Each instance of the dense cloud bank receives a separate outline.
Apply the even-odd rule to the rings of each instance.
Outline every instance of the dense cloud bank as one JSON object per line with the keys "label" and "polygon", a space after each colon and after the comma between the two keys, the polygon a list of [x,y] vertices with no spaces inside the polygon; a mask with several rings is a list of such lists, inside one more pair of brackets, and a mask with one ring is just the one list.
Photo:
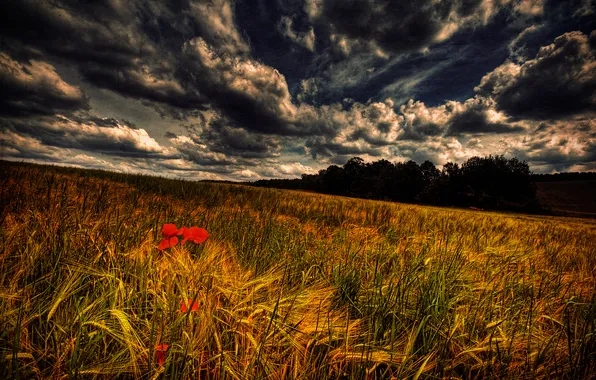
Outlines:
{"label": "dense cloud bank", "polygon": [[596,30],[590,36],[577,32],[566,33],[556,38],[552,44],[541,47],[535,57],[520,64],[507,62],[482,78],[480,85],[474,89],[480,94],[494,99],[498,107],[514,117],[547,120],[596,110]]}
{"label": "dense cloud bank", "polygon": [[331,0],[278,1],[267,4],[228,0],[93,2],[10,0],[0,3],[0,140],[3,159],[49,162],[186,178],[248,180],[262,178],[291,178],[358,155],[367,161],[429,160],[441,166],[492,153],[525,159],[534,171],[596,170],[596,37],[593,2],[532,0],[373,1]]}

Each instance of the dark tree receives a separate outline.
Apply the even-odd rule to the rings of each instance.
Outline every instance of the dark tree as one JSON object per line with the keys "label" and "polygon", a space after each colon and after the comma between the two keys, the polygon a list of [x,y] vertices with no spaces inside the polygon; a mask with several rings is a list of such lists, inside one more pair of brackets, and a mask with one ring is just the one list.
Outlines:
{"label": "dark tree", "polygon": [[332,165],[313,175],[302,174],[301,179],[256,181],[255,185],[307,190],[331,194],[398,201],[469,207],[520,209],[531,211],[538,211],[534,184],[528,164],[515,158],[508,159],[503,156],[471,157],[460,166],[456,163],[446,163],[440,172],[431,161],[426,161],[419,165],[413,161],[392,163],[386,160],[380,160],[369,163],[358,157],[350,158],[343,167]]}
{"label": "dark tree", "polygon": [[423,175],[419,165],[411,160],[405,163],[395,163],[396,168],[397,188],[396,200],[404,202],[412,202],[416,201],[424,186]]}
{"label": "dark tree", "polygon": [[396,189],[396,168],[392,163],[386,160],[380,160],[367,164],[366,168],[365,185],[366,193],[368,198],[379,199],[393,200]]}
{"label": "dark tree", "polygon": [[435,166],[432,162],[427,160],[420,165],[420,169],[422,173],[423,182],[424,184],[423,189],[420,194],[420,200],[425,203],[438,204],[438,197],[441,173]]}
{"label": "dark tree", "polygon": [[347,161],[343,168],[345,176],[346,186],[344,193],[346,195],[354,196],[358,196],[363,193],[364,181],[364,176],[366,167],[363,159],[359,157],[354,157]]}
{"label": "dark tree", "polygon": [[515,158],[507,159],[503,156],[491,156],[482,158],[478,157],[472,157],[463,164],[461,170],[463,180],[467,187],[468,191],[466,195],[468,203],[474,203],[474,206],[493,208],[502,208],[514,204],[520,205],[528,202],[535,198],[535,189],[531,181],[529,166]]}
{"label": "dark tree", "polygon": [[345,169],[335,165],[333,165],[328,167],[328,168],[323,175],[323,192],[325,193],[337,195],[346,195],[350,185],[350,178],[346,174]]}

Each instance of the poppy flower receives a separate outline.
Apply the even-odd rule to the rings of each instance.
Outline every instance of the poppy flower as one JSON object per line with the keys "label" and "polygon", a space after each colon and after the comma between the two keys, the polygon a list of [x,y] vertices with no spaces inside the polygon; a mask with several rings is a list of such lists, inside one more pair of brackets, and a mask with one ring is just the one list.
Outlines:
{"label": "poppy flower", "polygon": [[164,238],[160,243],[158,250],[164,250],[174,246],[178,243],[179,239],[176,235],[180,234],[180,230],[176,228],[175,224],[164,224],[162,229],[162,233]]}
{"label": "poppy flower", "polygon": [[160,344],[155,347],[156,353],[157,361],[160,366],[163,366],[165,359],[166,353],[170,345],[166,344]]}
{"label": "poppy flower", "polygon": [[165,237],[172,237],[178,235],[180,230],[177,229],[175,224],[164,224],[162,229],[162,233],[164,236]]}
{"label": "poppy flower", "polygon": [[180,230],[182,231],[183,239],[181,243],[183,246],[187,240],[192,241],[197,244],[202,243],[210,236],[207,231],[203,228],[194,227],[188,228],[184,227]]}
{"label": "poppy flower", "polygon": [[198,304],[195,302],[193,302],[193,299],[188,299],[188,303],[181,302],[181,311],[185,314],[188,310],[189,307],[191,311],[195,311],[198,310]]}

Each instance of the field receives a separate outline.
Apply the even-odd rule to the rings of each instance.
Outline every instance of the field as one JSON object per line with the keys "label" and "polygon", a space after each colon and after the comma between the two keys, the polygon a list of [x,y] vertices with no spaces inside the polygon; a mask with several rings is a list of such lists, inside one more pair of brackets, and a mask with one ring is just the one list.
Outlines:
{"label": "field", "polygon": [[[322,379],[329,378],[356,379],[596,378],[596,221],[588,219],[537,217],[387,203],[229,184],[201,183],[0,162],[0,378],[81,378]],[[211,235],[203,244],[189,243],[161,251],[157,249],[163,224],[205,227]],[[189,298],[199,306],[196,310],[180,311]]]}
{"label": "field", "polygon": [[537,183],[537,195],[541,204],[545,206],[557,215],[596,218],[596,181],[592,180],[585,180],[583,181],[572,181],[540,182]]}

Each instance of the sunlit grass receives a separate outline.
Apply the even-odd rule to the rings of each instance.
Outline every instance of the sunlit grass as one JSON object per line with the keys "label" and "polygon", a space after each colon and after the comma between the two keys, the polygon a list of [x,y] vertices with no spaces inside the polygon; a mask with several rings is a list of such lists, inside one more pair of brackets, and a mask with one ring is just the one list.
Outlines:
{"label": "sunlit grass", "polygon": [[[590,378],[596,370],[596,224],[589,220],[524,216],[376,202],[298,192],[209,183],[193,183],[155,178],[1,163],[0,200],[0,375],[4,377],[71,377],[266,378]],[[211,236],[204,244],[179,246],[161,252],[157,249],[163,223],[205,227]],[[191,299],[200,307],[182,313],[180,304]],[[157,346],[168,344],[164,362],[159,365]]]}

